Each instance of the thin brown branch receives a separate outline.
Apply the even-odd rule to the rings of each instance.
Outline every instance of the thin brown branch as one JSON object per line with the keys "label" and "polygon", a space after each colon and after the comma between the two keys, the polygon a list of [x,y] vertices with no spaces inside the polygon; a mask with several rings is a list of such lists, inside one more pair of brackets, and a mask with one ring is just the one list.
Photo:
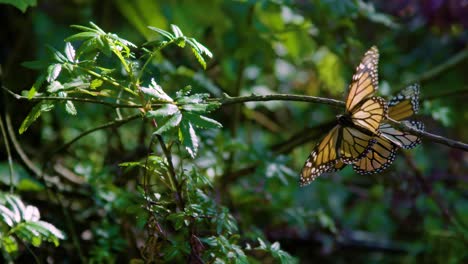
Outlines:
{"label": "thin brown branch", "polygon": [[336,107],[344,107],[345,103],[343,101],[332,99],[312,96],[300,95],[284,94],[262,95],[253,95],[248,96],[232,97],[227,96],[221,99],[220,98],[220,102],[223,106],[226,105],[241,103],[259,101],[287,101],[306,102],[330,105]]}
{"label": "thin brown branch", "polygon": [[82,133],[63,145],[53,152],[57,153],[68,148],[71,145],[83,137],[89,134],[99,130],[105,129],[111,127],[118,127],[122,125],[138,118],[141,117],[141,114],[137,114],[125,118],[123,119],[109,122],[100,126],[95,127],[88,130]]}
{"label": "thin brown branch", "polygon": [[448,60],[441,64],[429,70],[410,80],[407,84],[418,83],[422,83],[434,78],[450,68],[465,60],[468,56],[468,47],[458,53],[448,59]]}
{"label": "thin brown branch", "polygon": [[468,88],[464,88],[466,89],[460,89],[452,91],[443,91],[439,93],[434,95],[422,96],[421,99],[423,101],[429,101],[439,99],[445,97],[460,96],[464,96],[468,95]]}
{"label": "thin brown branch", "polygon": [[67,101],[82,102],[99,104],[115,108],[140,108],[144,107],[142,105],[126,104],[120,104],[108,102],[100,100],[87,98],[73,97],[67,97],[45,96],[38,96],[30,98],[15,93],[7,88],[3,86],[1,88],[16,99],[18,100],[37,101],[45,100],[56,101]]}
{"label": "thin brown branch", "polygon": [[184,211],[185,205],[182,195],[181,185],[179,183],[177,179],[176,174],[175,168],[173,164],[171,151],[167,148],[161,135],[156,135],[167,161],[168,165],[168,169],[170,178],[171,185],[175,190],[176,199],[176,203],[180,211]]}
{"label": "thin brown branch", "polygon": [[422,131],[405,125],[400,122],[394,120],[390,118],[388,118],[389,123],[398,127],[402,130],[408,132],[409,132],[415,135],[429,139],[434,142],[446,145],[453,148],[457,148],[466,151],[468,151],[468,144],[443,137],[438,135],[432,134],[428,132]]}

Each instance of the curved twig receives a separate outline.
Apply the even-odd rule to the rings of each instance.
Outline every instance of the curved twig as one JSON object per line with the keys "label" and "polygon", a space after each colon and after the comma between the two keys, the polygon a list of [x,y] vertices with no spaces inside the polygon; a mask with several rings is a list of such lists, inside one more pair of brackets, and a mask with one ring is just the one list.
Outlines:
{"label": "curved twig", "polygon": [[63,150],[68,148],[71,145],[83,137],[87,135],[96,131],[110,127],[118,127],[122,125],[140,117],[141,117],[141,114],[136,114],[117,121],[112,121],[107,123],[90,129],[82,133],[63,145],[54,151],[53,153],[57,153]]}
{"label": "curved twig", "polygon": [[[326,104],[338,107],[342,107],[346,104],[343,102],[338,100],[318,97],[310,96],[297,95],[283,94],[276,94],[272,95],[256,95],[236,97],[227,97],[220,100],[221,104],[224,105],[257,101],[271,101],[276,100],[289,101],[293,101],[310,102],[317,103]],[[392,119],[388,119],[390,123],[397,126],[403,130],[422,137],[427,138],[434,142],[446,145],[450,147],[455,148],[461,149],[468,152],[468,144],[458,141],[457,141],[427,132],[418,130],[414,128],[405,125]]]}
{"label": "curved twig", "polygon": [[468,144],[464,143],[460,141],[457,141],[423,131],[407,126],[400,122],[394,120],[390,118],[388,118],[388,122],[396,126],[402,130],[413,134],[422,137],[427,138],[434,142],[446,145],[453,148],[457,148],[466,151],[468,151]]}
{"label": "curved twig", "polygon": [[222,105],[226,105],[240,103],[259,101],[278,101],[276,100],[284,101],[288,101],[309,102],[314,103],[325,104],[330,105],[336,107],[342,107],[346,104],[342,101],[334,99],[302,95],[283,94],[261,95],[253,95],[248,96],[232,97],[227,96],[219,100]]}
{"label": "curved twig", "polygon": [[422,83],[431,79],[450,68],[456,65],[461,62],[465,59],[468,58],[468,47],[451,57],[443,63],[431,69],[412,79],[408,82],[407,81],[408,84],[417,83]]}

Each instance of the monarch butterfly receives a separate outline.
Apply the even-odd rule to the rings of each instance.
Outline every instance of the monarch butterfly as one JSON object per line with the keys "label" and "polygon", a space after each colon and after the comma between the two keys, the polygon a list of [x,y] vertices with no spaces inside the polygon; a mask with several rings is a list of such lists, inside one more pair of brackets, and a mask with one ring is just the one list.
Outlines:
{"label": "monarch butterfly", "polygon": [[335,171],[340,169],[346,164],[352,164],[365,156],[375,142],[374,136],[379,134],[378,130],[387,113],[387,106],[385,101],[381,98],[372,96],[378,87],[378,75],[377,71],[379,54],[377,48],[374,46],[367,51],[357,68],[355,73],[349,86],[345,106],[345,114],[337,116],[338,124],[328,132],[322,140],[318,143],[310,154],[303,167],[300,176],[300,185],[303,186],[308,184],[322,173]]}
{"label": "monarch butterfly", "polygon": [[[364,175],[378,173],[386,169],[395,159],[397,150],[400,148],[409,149],[414,147],[421,142],[420,138],[409,133],[397,130],[387,123],[382,123],[380,127],[381,136],[376,137],[377,142],[372,146],[370,151],[366,155],[366,156],[353,164],[353,169],[358,173]],[[419,85],[413,84],[404,89],[392,99],[389,102],[388,107],[388,116],[393,119],[399,121],[411,116],[419,111]],[[424,130],[424,126],[422,122],[412,121],[403,121],[406,125],[411,126],[420,130]]]}

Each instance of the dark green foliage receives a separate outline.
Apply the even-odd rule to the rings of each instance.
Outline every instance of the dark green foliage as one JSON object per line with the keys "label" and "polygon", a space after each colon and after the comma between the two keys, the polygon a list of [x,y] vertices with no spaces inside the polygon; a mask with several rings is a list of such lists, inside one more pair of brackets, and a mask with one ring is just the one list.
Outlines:
{"label": "dark green foliage", "polygon": [[[467,260],[468,201],[465,194],[466,152],[424,140],[421,146],[410,152],[402,152],[386,173],[360,177],[350,169],[322,176],[306,188],[298,188],[299,171],[315,143],[334,122],[337,111],[328,105],[286,101],[250,102],[239,104],[223,104],[223,100],[240,96],[276,94],[310,95],[342,100],[355,67],[365,50],[374,44],[380,49],[379,96],[388,97],[409,83],[420,82],[422,99],[419,118],[430,132],[467,142],[465,96],[467,50],[465,46],[467,34],[462,17],[455,14],[445,22],[443,13],[427,13],[429,1],[402,1],[401,6],[389,1],[143,1],[119,1],[46,2],[22,15],[13,6],[7,15],[5,39],[15,36],[0,52],[12,61],[2,62],[2,86],[24,96],[18,101],[5,92],[7,110],[0,121],[13,117],[13,136],[8,132],[14,170],[11,177],[1,137],[0,183],[5,190],[13,185],[15,195],[3,194],[0,199],[0,247],[5,260],[27,262],[38,261],[100,263],[130,262],[135,263],[323,263],[418,263],[422,262],[461,263]],[[23,1],[12,5],[23,10],[35,1]],[[43,217],[25,217],[28,210]],[[21,199],[38,207],[24,206]],[[10,217],[18,210],[20,218]]]}

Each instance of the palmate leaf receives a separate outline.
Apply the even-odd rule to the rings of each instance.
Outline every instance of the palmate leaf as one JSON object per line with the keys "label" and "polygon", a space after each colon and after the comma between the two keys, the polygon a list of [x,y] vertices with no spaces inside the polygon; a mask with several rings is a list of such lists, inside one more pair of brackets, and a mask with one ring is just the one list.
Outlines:
{"label": "palmate leaf", "polygon": [[[41,245],[42,241],[46,241],[51,242],[58,246],[60,240],[66,239],[64,233],[51,224],[40,220],[40,214],[38,209],[33,206],[24,204],[19,197],[8,194],[0,193],[0,223],[3,222],[9,227],[8,234],[15,235],[16,237],[37,247]],[[10,253],[18,250],[16,240],[10,236],[1,236],[0,242],[3,249]]]}

